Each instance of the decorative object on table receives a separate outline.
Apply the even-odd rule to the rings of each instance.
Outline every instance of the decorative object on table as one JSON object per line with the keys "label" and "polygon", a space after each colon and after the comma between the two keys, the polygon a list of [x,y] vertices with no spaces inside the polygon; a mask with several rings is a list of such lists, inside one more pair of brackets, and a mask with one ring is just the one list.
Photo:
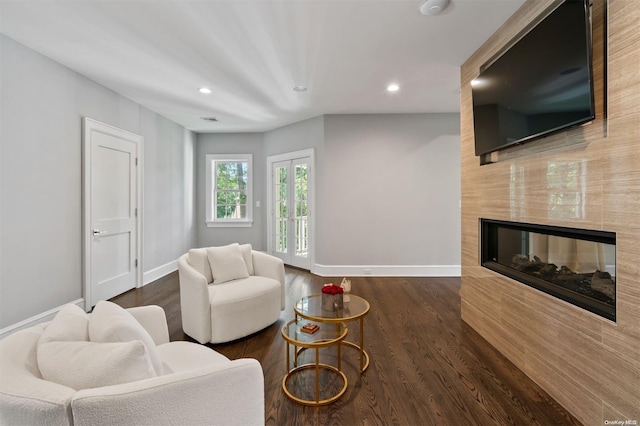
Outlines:
{"label": "decorative object on table", "polygon": [[326,311],[332,311],[330,312],[341,310],[343,309],[343,297],[344,289],[337,285],[331,283],[329,284],[325,284],[322,289],[322,309]]}
{"label": "decorative object on table", "polygon": [[309,334],[313,334],[318,331],[320,327],[316,324],[312,323],[308,323],[301,327],[301,331]]}
{"label": "decorative object on table", "polygon": [[[341,345],[356,349],[360,355],[359,371],[363,373],[367,370],[370,363],[369,355],[364,349],[364,317],[369,313],[371,306],[367,300],[355,294],[350,295],[350,302],[344,305],[343,309],[337,312],[328,311],[323,309],[322,304],[322,293],[318,292],[307,296],[303,297],[296,302],[293,307],[295,316],[299,319],[300,317],[316,323],[322,324],[326,323],[335,325],[339,323],[354,321],[356,322],[356,330],[359,329],[356,335],[360,339],[346,340],[342,341]],[[326,329],[328,335],[335,329],[332,327],[325,327],[321,326],[323,335]],[[300,329],[297,325],[295,330]],[[324,334],[322,338],[327,338]],[[305,344],[310,343],[306,340]]]}
{"label": "decorative object on table", "polygon": [[351,280],[349,280],[345,278],[344,277],[339,287],[343,288],[344,294],[343,299],[344,303],[349,303],[350,299],[349,293],[351,292]]}

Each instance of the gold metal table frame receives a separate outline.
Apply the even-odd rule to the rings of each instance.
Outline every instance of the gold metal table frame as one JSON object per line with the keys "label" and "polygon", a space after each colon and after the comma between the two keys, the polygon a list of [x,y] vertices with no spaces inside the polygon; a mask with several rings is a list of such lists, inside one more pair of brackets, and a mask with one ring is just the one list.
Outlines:
{"label": "gold metal table frame", "polygon": [[359,321],[359,343],[344,340],[342,344],[357,349],[360,353],[360,372],[363,373],[367,370],[370,360],[368,353],[364,349],[364,333],[363,320],[370,310],[370,306],[367,300],[359,296],[351,294],[345,295],[344,308],[337,311],[329,311],[323,310],[321,300],[323,294],[319,293],[304,297],[297,301],[294,307],[295,316],[322,323],[336,323],[352,321]]}
{"label": "gold metal table frame", "polygon": [[[320,330],[315,334],[308,334],[301,331],[301,327],[308,322],[297,318],[289,321],[283,326],[281,333],[286,343],[286,364],[287,372],[282,381],[282,388],[286,395],[294,401],[304,405],[315,406],[324,405],[334,402],[344,394],[348,385],[347,377],[341,370],[341,344],[349,331],[344,323],[339,322],[334,325],[328,324],[319,324]],[[315,369],[315,399],[311,400],[298,397],[288,390],[287,383],[288,379],[298,372],[307,369]],[[321,369],[328,370],[343,378],[343,386],[335,395],[325,399],[320,400],[320,384],[319,375]],[[329,347],[337,344],[337,367],[320,362],[319,349]],[[306,349],[315,349],[315,362],[298,366],[298,355]],[[294,368],[290,369],[290,344],[294,346]]]}

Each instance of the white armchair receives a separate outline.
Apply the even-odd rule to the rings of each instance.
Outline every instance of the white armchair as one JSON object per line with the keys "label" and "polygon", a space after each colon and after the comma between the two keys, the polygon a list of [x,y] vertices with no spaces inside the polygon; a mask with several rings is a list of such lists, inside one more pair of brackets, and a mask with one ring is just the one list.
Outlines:
{"label": "white armchair", "polygon": [[182,325],[185,333],[201,343],[222,343],[244,337],[268,327],[279,319],[280,313],[285,307],[285,274],[282,260],[273,256],[253,250],[249,244],[241,245],[233,244],[229,246],[192,249],[178,259],[182,320]]}
{"label": "white armchair", "polygon": [[[209,348],[189,342],[170,342],[164,311],[159,306],[146,306],[128,310],[146,330],[153,340],[163,368],[163,373],[142,380],[78,390],[65,385],[44,379],[39,367],[43,354],[38,354],[39,340],[53,321],[16,332],[0,341],[0,424],[7,425],[116,425],[134,424],[139,425],[177,425],[228,424],[264,425],[264,382],[262,369],[258,361],[251,359],[230,360]],[[83,366],[74,360],[71,365],[81,371]],[[100,346],[110,343],[95,343]],[[61,342],[66,343],[86,343],[82,342]]]}

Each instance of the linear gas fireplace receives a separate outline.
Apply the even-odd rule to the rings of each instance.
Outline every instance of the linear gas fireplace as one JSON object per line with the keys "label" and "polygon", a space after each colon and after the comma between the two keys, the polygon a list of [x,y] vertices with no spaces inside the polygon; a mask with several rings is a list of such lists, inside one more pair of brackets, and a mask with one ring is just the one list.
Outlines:
{"label": "linear gas fireplace", "polygon": [[606,318],[615,321],[616,317],[616,281],[615,276],[616,254],[616,233],[609,232],[549,226],[514,222],[481,219],[481,265],[487,268]]}

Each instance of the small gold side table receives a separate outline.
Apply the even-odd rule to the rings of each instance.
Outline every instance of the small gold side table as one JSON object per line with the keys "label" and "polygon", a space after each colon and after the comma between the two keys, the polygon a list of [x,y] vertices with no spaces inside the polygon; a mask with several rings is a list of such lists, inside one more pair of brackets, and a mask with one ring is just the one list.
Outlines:
{"label": "small gold side table", "polygon": [[370,360],[368,353],[364,350],[364,331],[363,320],[370,310],[370,305],[367,300],[359,296],[352,294],[345,296],[343,309],[335,311],[328,311],[323,309],[322,304],[322,294],[320,293],[304,297],[298,300],[294,306],[295,318],[301,317],[313,321],[324,323],[334,323],[354,321],[359,321],[359,339],[358,343],[347,340],[341,343],[359,351],[359,361],[360,372],[363,373],[367,370]]}
{"label": "small gold side table", "polygon": [[[334,402],[345,393],[348,383],[346,375],[341,370],[341,344],[349,331],[344,323],[318,323],[319,330],[311,335],[300,330],[308,321],[300,318],[296,318],[286,323],[283,327],[281,333],[286,343],[286,364],[287,372],[282,381],[282,387],[285,394],[294,401],[304,405],[313,406],[325,405]],[[288,389],[287,384],[288,379],[298,372],[307,369],[315,369],[315,399],[311,400],[297,397]],[[343,387],[334,395],[325,399],[320,399],[320,384],[319,375],[321,369],[330,371],[343,378]],[[337,344],[337,367],[320,362],[320,349],[329,347]],[[306,349],[315,349],[315,362],[298,366],[298,355]],[[290,345],[294,345],[294,359],[293,368],[290,370]]]}

